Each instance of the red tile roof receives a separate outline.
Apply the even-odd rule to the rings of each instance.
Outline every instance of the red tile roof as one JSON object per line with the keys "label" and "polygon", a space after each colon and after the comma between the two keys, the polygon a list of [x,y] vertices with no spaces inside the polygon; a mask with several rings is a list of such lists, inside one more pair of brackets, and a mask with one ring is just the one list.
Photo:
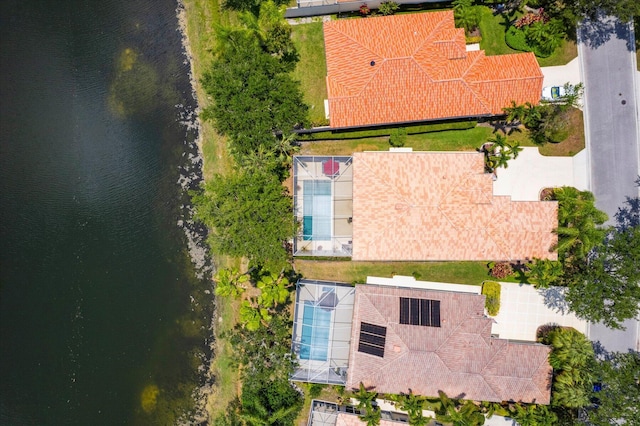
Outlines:
{"label": "red tile roof", "polygon": [[501,114],[503,107],[509,106],[512,100],[520,104],[526,102],[537,103],[540,99],[543,81],[543,75],[533,53],[524,53],[486,57],[483,51],[466,51],[464,30],[454,28],[453,11],[444,11],[360,19],[347,19],[325,22],[324,29],[330,121],[331,127],[345,127],[428,120],[447,118]]}
{"label": "red tile roof", "polygon": [[493,196],[493,183],[491,175],[484,172],[483,154],[472,152],[379,152],[355,153],[353,157],[353,186],[352,259],[357,261],[478,260],[522,260],[533,257],[556,260],[558,255],[552,249],[558,241],[553,231],[557,226],[557,202],[539,202],[511,201],[509,196]]}
{"label": "red tile roof", "polygon": [[[517,401],[542,404],[549,404],[552,369],[547,360],[551,348],[539,344],[516,343],[490,337],[492,320],[484,316],[484,295],[369,285],[357,285],[356,290],[347,383],[347,388],[358,388],[360,382],[380,393],[393,393],[408,392],[410,388],[414,393],[427,396],[437,396],[440,389],[450,397],[486,401]],[[433,327],[399,324],[399,297],[440,300],[441,327]],[[357,351],[361,322],[387,327],[384,357],[378,357]]]}

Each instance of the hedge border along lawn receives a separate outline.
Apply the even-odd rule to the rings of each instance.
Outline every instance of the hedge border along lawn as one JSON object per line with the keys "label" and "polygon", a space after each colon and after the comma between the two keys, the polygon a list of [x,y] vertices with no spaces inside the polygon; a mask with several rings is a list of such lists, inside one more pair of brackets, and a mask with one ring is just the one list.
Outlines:
{"label": "hedge border along lawn", "polygon": [[406,134],[409,135],[434,132],[438,132],[450,130],[467,130],[477,126],[477,121],[465,121],[463,122],[440,123],[408,126],[399,126],[365,130],[344,130],[324,131],[315,133],[301,134],[299,140],[304,141],[336,140],[353,139],[361,139],[373,137],[390,136],[395,129],[402,128],[406,129]]}
{"label": "hedge border along lawn", "polygon": [[486,298],[485,303],[485,307],[487,311],[490,316],[496,316],[499,312],[500,308],[500,304],[501,286],[498,282],[492,281],[484,281],[482,285],[482,293]]}

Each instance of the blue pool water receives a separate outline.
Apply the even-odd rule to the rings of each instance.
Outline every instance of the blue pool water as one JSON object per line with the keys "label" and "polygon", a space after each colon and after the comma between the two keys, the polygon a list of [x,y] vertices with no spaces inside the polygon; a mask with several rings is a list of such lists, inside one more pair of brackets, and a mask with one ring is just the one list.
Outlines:
{"label": "blue pool water", "polygon": [[316,181],[304,181],[303,186],[303,208],[304,212],[303,223],[303,240],[329,240],[331,237],[331,182],[314,180]]}
{"label": "blue pool water", "polygon": [[304,305],[303,318],[303,324],[301,342],[302,343],[299,355],[301,359],[308,360],[326,361],[328,353],[329,336],[331,317],[331,311],[322,308],[318,306],[309,305]]}

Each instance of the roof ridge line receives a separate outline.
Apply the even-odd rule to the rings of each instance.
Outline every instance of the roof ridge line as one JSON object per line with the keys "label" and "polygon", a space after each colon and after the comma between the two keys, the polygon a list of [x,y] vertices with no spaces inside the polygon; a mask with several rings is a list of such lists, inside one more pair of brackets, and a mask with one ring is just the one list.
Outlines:
{"label": "roof ridge line", "polygon": [[490,106],[486,100],[470,86],[468,82],[463,77],[462,81],[463,85],[469,89],[472,94],[486,109],[486,110],[490,111],[492,110]]}

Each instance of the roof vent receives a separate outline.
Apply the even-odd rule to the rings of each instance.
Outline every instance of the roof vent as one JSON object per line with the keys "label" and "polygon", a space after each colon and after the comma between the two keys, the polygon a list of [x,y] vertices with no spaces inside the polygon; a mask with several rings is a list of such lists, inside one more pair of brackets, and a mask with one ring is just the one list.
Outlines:
{"label": "roof vent", "polygon": [[374,63],[376,62],[372,60],[370,63],[370,64],[372,67],[375,66],[376,63]]}

